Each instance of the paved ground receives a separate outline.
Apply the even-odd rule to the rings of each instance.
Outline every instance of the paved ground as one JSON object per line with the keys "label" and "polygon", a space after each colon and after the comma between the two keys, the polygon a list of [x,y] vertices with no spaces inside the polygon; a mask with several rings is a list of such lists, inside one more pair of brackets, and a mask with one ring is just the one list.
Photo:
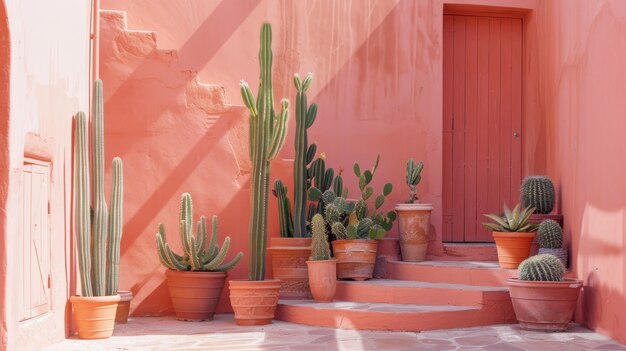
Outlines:
{"label": "paved ground", "polygon": [[277,321],[268,326],[258,327],[240,327],[235,325],[231,314],[217,316],[213,322],[180,322],[171,317],[131,318],[128,324],[116,326],[114,337],[105,340],[91,341],[72,339],[47,347],[46,351],[99,350],[221,350],[294,350],[298,351],[373,350],[486,350],[495,351],[514,350],[551,351],[562,350],[566,351],[589,350],[626,350],[626,346],[619,344],[605,336],[590,331],[577,325],[571,325],[567,333],[543,333],[520,330],[517,325],[507,325],[422,332],[384,332],[341,330],[305,326]]}

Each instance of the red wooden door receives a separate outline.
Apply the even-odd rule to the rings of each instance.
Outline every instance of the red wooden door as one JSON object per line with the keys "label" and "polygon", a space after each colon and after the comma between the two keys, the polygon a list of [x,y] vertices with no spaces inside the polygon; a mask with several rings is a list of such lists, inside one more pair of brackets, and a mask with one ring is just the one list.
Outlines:
{"label": "red wooden door", "polygon": [[503,204],[514,205],[518,202],[521,179],[522,121],[522,20],[518,18],[454,15],[444,15],[443,82],[444,101],[443,108],[443,168],[444,174],[443,197],[443,240],[450,242],[492,242],[491,232],[482,227],[485,213],[502,213]]}

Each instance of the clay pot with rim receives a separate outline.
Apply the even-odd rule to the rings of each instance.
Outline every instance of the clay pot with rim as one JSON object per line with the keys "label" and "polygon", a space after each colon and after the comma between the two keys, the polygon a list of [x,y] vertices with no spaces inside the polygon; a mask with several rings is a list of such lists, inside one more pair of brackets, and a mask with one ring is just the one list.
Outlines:
{"label": "clay pot with rim", "polygon": [[177,271],[169,269],[166,272],[166,279],[169,290],[172,303],[175,313],[177,319],[184,321],[195,321],[212,320],[224,286],[227,275],[227,273],[223,272]]}
{"label": "clay pot with rim", "polygon": [[336,292],[337,280],[337,259],[331,259],[329,260],[310,260],[306,261],[308,268],[308,274],[310,287],[312,295],[316,302],[320,303],[333,301]]}
{"label": "clay pot with rim", "polygon": [[247,280],[229,280],[230,296],[230,300],[234,313],[234,317],[237,324],[241,326],[249,326],[270,324],[274,318],[275,312],[277,306],[281,284],[279,279],[274,279],[270,280],[253,281]]}
{"label": "clay pot with rim", "polygon": [[433,209],[432,204],[426,204],[415,203],[411,204],[399,204],[395,206],[395,210],[398,215],[398,220],[400,248],[403,261],[412,262],[420,262],[425,260],[429,241],[430,215]]}
{"label": "clay pot with rim", "polygon": [[353,240],[338,240],[332,241],[333,252],[337,262],[337,277],[340,279],[353,279],[359,281],[367,280],[372,278],[377,255],[378,241],[369,239],[357,239]]}
{"label": "clay pot with rim", "polygon": [[311,253],[311,238],[294,238],[274,237],[270,239],[270,246],[268,249],[271,259],[272,277],[281,281],[280,298],[293,299],[306,299],[311,297],[306,263]]}
{"label": "clay pot with rim", "polygon": [[494,231],[492,234],[495,241],[500,267],[506,269],[517,269],[519,265],[522,261],[530,256],[531,247],[536,233],[532,232],[528,233],[524,232],[498,232]]}
{"label": "clay pot with rim", "polygon": [[130,302],[133,297],[132,291],[120,290],[119,289],[118,294],[120,296],[120,300],[118,304],[115,319],[115,323],[124,324],[128,322],[129,311],[130,307]]}
{"label": "clay pot with rim", "polygon": [[111,337],[114,328],[117,306],[120,299],[119,295],[111,296],[84,297],[80,296],[71,296],[70,301],[73,307],[78,335],[79,339],[102,339]]}
{"label": "clay pot with rim", "polygon": [[527,281],[516,278],[508,278],[507,282],[516,317],[521,327],[525,329],[548,331],[565,331],[568,327],[569,323],[572,319],[577,306],[577,301],[583,284],[582,280],[566,278],[562,281]]}

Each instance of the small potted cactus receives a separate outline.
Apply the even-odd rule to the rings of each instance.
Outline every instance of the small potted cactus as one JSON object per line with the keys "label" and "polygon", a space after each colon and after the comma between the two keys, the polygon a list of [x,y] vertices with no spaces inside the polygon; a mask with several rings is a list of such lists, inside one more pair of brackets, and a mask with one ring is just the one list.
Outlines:
{"label": "small potted cactus", "polygon": [[539,254],[552,254],[561,260],[565,267],[567,267],[567,252],[563,247],[563,234],[562,229],[558,222],[549,219],[541,222],[539,225],[537,232],[537,238],[539,246]]}
{"label": "small potted cactus", "polygon": [[520,264],[518,270],[519,278],[509,278],[507,281],[516,317],[522,328],[532,330],[555,331],[565,331],[573,317],[577,304],[578,297],[583,284],[581,280],[568,278],[564,278],[565,268],[559,258],[549,254],[540,254],[527,259]]}
{"label": "small potted cactus", "polygon": [[202,215],[197,223],[197,234],[193,235],[194,224],[192,199],[190,193],[183,193],[181,199],[179,220],[183,254],[181,255],[174,253],[167,242],[165,229],[163,224],[159,224],[159,231],[156,236],[159,259],[167,269],[166,274],[167,283],[177,319],[187,321],[199,321],[212,319],[227,277],[227,271],[234,267],[239,261],[243,255],[240,251],[230,262],[224,263],[230,244],[230,237],[225,237],[221,250],[217,244],[217,216],[213,216],[212,221],[211,239],[208,238],[206,218]]}
{"label": "small potted cactus", "polygon": [[[372,278],[377,257],[378,240],[382,239],[387,231],[391,230],[397,214],[393,211],[389,211],[386,215],[379,211],[384,203],[385,199],[392,191],[392,184],[388,183],[384,185],[382,194],[373,198],[374,190],[370,184],[379,162],[378,156],[372,170],[361,171],[359,164],[355,163],[353,169],[355,174],[359,180],[359,187],[362,197],[355,202],[350,202],[341,196],[336,196],[334,191],[329,190],[321,194],[309,191],[313,200],[320,196],[325,204],[324,217],[329,226],[332,233],[337,239],[332,242],[333,251],[337,260],[337,276],[341,279],[365,280]],[[373,199],[373,203],[367,204]]]}
{"label": "small potted cactus", "polygon": [[532,243],[535,237],[537,227],[536,223],[529,222],[529,218],[535,210],[534,207],[528,207],[521,209],[519,203],[511,211],[505,203],[504,208],[504,215],[486,214],[484,215],[493,221],[493,223],[482,223],[485,227],[492,230],[492,234],[495,240],[499,263],[501,268],[510,269],[516,269],[520,263],[530,255]]}
{"label": "small potted cactus", "polygon": [[413,159],[408,159],[406,169],[406,183],[410,190],[410,195],[406,203],[396,205],[395,209],[398,215],[399,237],[402,260],[412,262],[419,262],[425,260],[428,247],[429,239],[430,216],[433,209],[432,204],[425,204],[419,203],[416,191],[416,187],[419,183],[421,179],[421,173],[424,166],[423,162],[415,163]]}
{"label": "small potted cactus", "polygon": [[[83,111],[77,113],[75,127],[75,224],[79,271],[81,276],[81,296],[69,297],[73,307],[79,339],[96,339],[107,338],[112,335],[118,304],[120,297],[118,293],[119,276],[120,245],[122,233],[123,177],[122,160],[116,156],[112,162],[112,186],[110,202],[110,213],[107,209],[104,191],[104,142],[103,85],[101,80],[95,80],[94,85],[94,107],[91,146],[88,137],[89,122]],[[90,190],[90,159],[93,160],[92,174],[93,178],[93,194]],[[90,208],[90,199],[93,195],[93,208]],[[91,148],[92,154],[90,158],[89,152]]]}
{"label": "small potted cactus", "polygon": [[332,257],[326,231],[326,222],[321,214],[315,214],[311,222],[312,238],[311,256],[307,262],[310,288],[314,299],[318,302],[330,302],[333,300],[336,290],[337,273],[336,272],[337,260]]}

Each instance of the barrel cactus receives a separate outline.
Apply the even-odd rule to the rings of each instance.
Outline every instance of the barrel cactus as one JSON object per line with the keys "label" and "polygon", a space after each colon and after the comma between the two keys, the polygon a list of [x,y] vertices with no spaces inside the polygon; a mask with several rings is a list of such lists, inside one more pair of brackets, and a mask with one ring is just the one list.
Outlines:
{"label": "barrel cactus", "polygon": [[[118,157],[114,158],[112,164],[112,191],[110,199],[110,214],[107,208],[104,192],[104,140],[103,85],[101,80],[96,80],[94,84],[93,118],[92,125],[92,140],[91,149],[88,135],[89,123],[83,111],[76,114],[75,135],[75,187],[76,225],[78,256],[78,264],[81,276],[81,295],[87,297],[96,296],[109,296],[117,294],[119,279],[120,246],[122,231],[123,177],[122,160]],[[93,193],[90,192],[90,148],[92,153],[91,158],[93,162]],[[90,207],[90,199],[93,195],[93,213]]]}
{"label": "barrel cactus", "polygon": [[326,233],[326,224],[324,219],[322,215],[317,214],[312,218],[311,229],[312,233],[311,260],[327,260],[331,259],[331,255],[328,237]]}
{"label": "barrel cactus", "polygon": [[407,162],[406,173],[406,183],[410,190],[410,196],[407,202],[411,204],[418,200],[416,193],[416,187],[421,180],[421,172],[424,166],[423,162],[415,163],[413,159],[409,159]]}
{"label": "barrel cactus", "polygon": [[563,244],[563,235],[561,226],[557,222],[553,220],[548,219],[541,222],[538,228],[537,234],[537,238],[540,248],[562,248]]}
{"label": "barrel cactus", "polygon": [[519,278],[520,280],[535,281],[562,281],[565,273],[565,267],[559,258],[549,254],[539,254],[541,255],[532,256],[521,262],[518,268]]}
{"label": "barrel cactus", "polygon": [[274,103],[272,83],[272,56],[271,43],[272,35],[270,23],[264,23],[261,28],[259,57],[260,71],[259,89],[256,101],[246,81],[241,82],[241,93],[244,103],[250,112],[249,125],[249,133],[250,143],[249,152],[253,167],[252,172],[251,199],[252,209],[249,227],[250,237],[250,266],[249,279],[256,281],[263,280],[265,276],[265,258],[267,243],[267,228],[270,163],[282,148],[286,139],[289,102],[285,99],[281,99],[281,110],[277,113],[274,109]]}
{"label": "barrel cactus", "polygon": [[218,221],[217,216],[213,216],[212,223],[211,237],[208,241],[206,218],[202,215],[197,223],[197,232],[194,238],[193,233],[193,208],[191,195],[188,193],[184,193],[181,198],[179,221],[180,227],[180,235],[182,243],[183,255],[179,255],[173,252],[167,242],[166,237],[165,229],[163,225],[159,223],[159,231],[156,236],[159,257],[162,264],[169,269],[181,271],[225,272],[234,267],[240,260],[244,253],[240,252],[229,262],[224,264],[224,260],[228,252],[230,244],[230,237],[226,237],[221,250],[217,244],[217,229]]}
{"label": "barrel cactus", "polygon": [[555,203],[555,190],[552,181],[546,176],[530,176],[525,178],[522,184],[520,192],[522,205],[525,207],[531,206],[536,208],[536,214],[548,214],[553,210]]}

